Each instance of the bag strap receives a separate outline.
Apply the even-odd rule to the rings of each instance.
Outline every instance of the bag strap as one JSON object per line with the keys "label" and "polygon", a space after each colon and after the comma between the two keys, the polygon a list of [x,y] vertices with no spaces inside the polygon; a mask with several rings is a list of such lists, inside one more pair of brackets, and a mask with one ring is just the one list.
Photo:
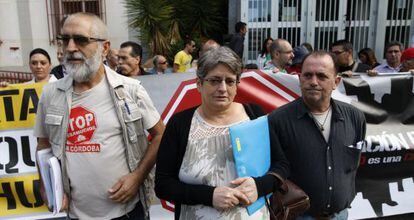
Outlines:
{"label": "bag strap", "polygon": [[265,199],[266,205],[269,211],[270,217],[271,220],[277,220],[277,217],[268,200],[269,200],[266,196]]}
{"label": "bag strap", "polygon": [[[266,173],[270,175],[271,175],[277,179],[280,183],[280,184],[279,188],[275,188],[273,191],[273,202],[276,202],[276,204],[273,204],[274,207],[278,209],[283,209],[281,210],[276,210],[272,209],[272,208],[267,200],[266,198],[266,204],[269,210],[271,217],[271,219],[277,220],[277,216],[276,216],[275,212],[283,211],[284,207],[283,208],[282,197],[281,193],[282,194],[286,194],[288,191],[289,190],[285,180],[278,174],[274,172],[270,171]],[[287,219],[287,216],[284,216],[283,219]],[[286,215],[286,213],[283,214]]]}
{"label": "bag strap", "polygon": [[289,190],[288,185],[287,185],[285,180],[278,174],[274,172],[270,171],[266,173],[273,176],[282,184],[280,184],[280,188],[278,189],[274,189],[274,192],[279,191],[283,194],[286,194]]}

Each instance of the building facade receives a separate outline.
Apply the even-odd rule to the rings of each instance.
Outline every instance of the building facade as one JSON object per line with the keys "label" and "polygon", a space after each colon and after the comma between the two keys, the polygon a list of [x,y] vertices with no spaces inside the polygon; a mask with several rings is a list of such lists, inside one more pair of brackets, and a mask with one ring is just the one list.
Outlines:
{"label": "building facade", "polygon": [[58,65],[59,64],[56,58],[56,37],[59,33],[62,23],[62,19],[69,14],[81,11],[94,13],[101,17],[107,25],[112,46],[117,48],[121,43],[130,39],[136,39],[137,33],[128,27],[128,20],[125,8],[122,0],[17,0],[2,0],[0,3],[0,71],[29,71],[28,65],[29,55],[30,51],[35,48],[43,48],[48,52],[52,59],[52,65]]}

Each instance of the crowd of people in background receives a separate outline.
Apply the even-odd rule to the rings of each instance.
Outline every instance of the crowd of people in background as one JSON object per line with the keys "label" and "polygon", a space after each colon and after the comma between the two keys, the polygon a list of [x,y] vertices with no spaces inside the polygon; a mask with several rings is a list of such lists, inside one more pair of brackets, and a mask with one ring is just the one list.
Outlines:
{"label": "crowd of people in background", "polygon": [[[347,219],[347,210],[354,196],[354,183],[362,143],[365,137],[366,125],[363,113],[350,105],[331,99],[331,94],[338,86],[341,77],[354,77],[362,72],[372,76],[387,73],[414,71],[414,48],[404,49],[400,42],[389,42],[385,49],[386,63],[379,63],[373,49],[365,48],[358,52],[359,62],[354,56],[353,44],[345,39],[332,42],[330,51],[314,51],[311,44],[305,43],[295,47],[286,39],[265,38],[255,65],[242,64],[245,37],[248,31],[246,23],[238,22],[227,48],[209,38],[198,47],[193,39],[186,39],[180,51],[175,55],[170,68],[166,54],[157,54],[149,59],[150,67],[143,67],[143,47],[134,41],[123,42],[119,47],[110,48],[106,26],[97,16],[86,13],[72,14],[63,24],[62,35],[58,37],[57,56],[60,64],[53,68],[49,54],[41,48],[34,49],[29,56],[29,65],[34,78],[28,83],[57,81],[45,86],[39,104],[34,134],[38,139],[38,150],[52,148],[54,154],[61,159],[65,195],[63,205],[71,219],[109,218],[124,219],[148,219],[151,193],[154,188],[158,197],[174,202],[176,206],[175,215],[181,219],[269,219],[269,213],[264,206],[253,216],[249,216],[244,207],[253,203],[260,197],[269,194],[287,178],[291,179],[308,193],[312,201],[310,210],[298,219]],[[268,118],[269,122],[271,146],[271,172],[258,177],[237,178],[228,130],[231,125],[254,119],[265,114],[259,106],[241,104],[234,101],[242,72],[245,67],[261,69],[272,74],[298,74],[302,96],[271,113]],[[165,127],[145,88],[134,78],[145,75],[156,75],[181,73],[196,72],[197,88],[201,96],[201,105],[174,115]],[[70,138],[84,132],[68,124],[83,117],[98,121],[96,125],[86,128],[95,131],[95,135],[86,140],[87,133],[78,139]],[[82,154],[82,146],[98,146],[96,154]],[[148,143],[145,131],[153,138]],[[193,55],[200,57],[196,66]],[[155,187],[153,169],[156,162]],[[41,184],[42,198],[46,197]]]}
{"label": "crowd of people in background", "polygon": [[[169,61],[166,54],[157,54],[143,62],[143,49],[141,45],[135,42],[130,41],[122,43],[119,48],[115,47],[110,48],[104,59],[104,64],[113,70],[121,74],[132,77],[144,75],[156,75],[173,73],[196,72],[197,66],[197,61],[193,56],[198,57],[210,48],[216,48],[220,46],[215,40],[209,39],[201,43],[200,48],[197,48],[196,43],[193,39],[188,38],[183,41],[182,49],[176,53],[172,60]],[[355,74],[366,73],[370,76],[376,76],[385,73],[406,72],[414,69],[411,59],[413,59],[412,52],[413,48],[404,49],[402,44],[396,41],[388,42],[385,48],[385,62],[381,64],[378,60],[374,50],[371,48],[364,48],[357,52],[358,61],[354,56],[354,49],[352,43],[344,39],[332,42],[330,48],[329,52],[335,55],[335,63],[338,67],[339,75],[347,77],[351,77]],[[263,42],[259,52],[255,63],[246,63],[243,68],[250,69],[271,70],[272,73],[300,74],[302,65],[303,58],[314,50],[311,44],[306,42],[293,48],[290,42],[284,39],[275,39],[268,37]],[[36,48],[30,53],[29,60],[29,66],[34,78],[29,82],[42,82],[46,80],[54,81],[62,78],[67,74],[63,62],[64,58],[61,40],[57,40],[57,49],[56,53],[59,64],[52,68],[49,54],[44,50],[40,48]],[[245,37],[248,31],[247,24],[243,22],[238,22],[235,26],[235,32],[231,37],[227,46],[231,49],[243,60],[243,54]],[[37,64],[34,66],[35,61],[31,59],[42,57],[49,61],[44,64]],[[50,72],[51,76],[44,78],[38,80],[39,71]],[[0,82],[0,86],[7,86],[8,82]]]}

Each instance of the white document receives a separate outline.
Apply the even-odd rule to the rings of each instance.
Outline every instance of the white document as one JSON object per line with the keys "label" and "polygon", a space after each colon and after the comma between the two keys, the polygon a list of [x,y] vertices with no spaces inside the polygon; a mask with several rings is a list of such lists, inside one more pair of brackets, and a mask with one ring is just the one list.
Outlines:
{"label": "white document", "polygon": [[40,170],[47,198],[48,206],[50,210],[53,210],[53,214],[57,214],[60,210],[62,206],[63,194],[63,187],[61,171],[60,165],[58,159],[54,157],[50,148],[37,151],[37,157],[39,170]]}
{"label": "white document", "polygon": [[57,158],[53,156],[53,157],[49,158],[48,164],[49,162],[50,175],[52,190],[54,194],[53,199],[53,214],[58,214],[62,207],[63,195],[63,187],[61,171],[60,164]]}

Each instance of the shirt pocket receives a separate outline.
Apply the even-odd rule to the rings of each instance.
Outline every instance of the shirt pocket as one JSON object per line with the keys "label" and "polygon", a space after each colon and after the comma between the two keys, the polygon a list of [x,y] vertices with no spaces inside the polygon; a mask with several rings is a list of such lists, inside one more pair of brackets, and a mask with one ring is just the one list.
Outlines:
{"label": "shirt pocket", "polygon": [[138,141],[138,137],[144,135],[145,135],[145,133],[143,127],[142,115],[140,112],[137,104],[133,102],[126,100],[122,109],[123,117],[124,115],[124,120],[127,130],[128,137],[130,142],[132,143],[136,143]]}
{"label": "shirt pocket", "polygon": [[61,148],[61,143],[63,143],[62,136],[62,125],[64,117],[64,112],[63,108],[56,106],[51,106],[46,109],[45,124],[46,128],[49,133],[49,141],[51,145],[54,156],[55,155],[59,158],[60,158],[62,153]]}
{"label": "shirt pocket", "polygon": [[344,146],[344,152],[345,150],[344,156],[345,154],[344,163],[344,170],[346,174],[356,171],[359,165],[360,158],[363,141],[362,141],[352,145],[350,145]]}

